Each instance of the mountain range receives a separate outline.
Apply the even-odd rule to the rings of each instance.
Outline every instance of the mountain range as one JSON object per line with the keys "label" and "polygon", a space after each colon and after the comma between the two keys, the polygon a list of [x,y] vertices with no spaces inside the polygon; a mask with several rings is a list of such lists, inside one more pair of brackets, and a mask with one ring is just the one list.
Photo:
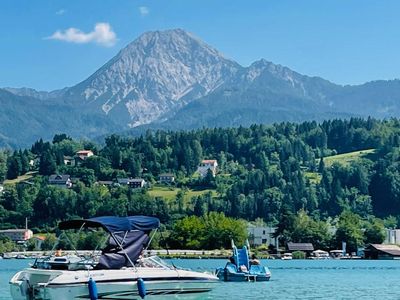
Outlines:
{"label": "mountain range", "polygon": [[73,86],[50,92],[38,91],[28,88],[0,88],[0,111],[3,116],[0,120],[0,147],[18,147],[31,145],[38,138],[50,139],[55,133],[66,133],[77,138],[91,138],[116,132],[141,133],[148,129],[189,129],[212,126],[233,126],[286,121],[320,120],[334,118],[347,118],[353,116],[384,118],[400,116],[400,80],[368,82],[362,85],[338,85],[318,77],[312,77],[300,74],[288,68],[262,59],[246,67],[223,56],[220,52],[193,35],[181,29],[147,32],[125,47],[114,57],[85,80]]}

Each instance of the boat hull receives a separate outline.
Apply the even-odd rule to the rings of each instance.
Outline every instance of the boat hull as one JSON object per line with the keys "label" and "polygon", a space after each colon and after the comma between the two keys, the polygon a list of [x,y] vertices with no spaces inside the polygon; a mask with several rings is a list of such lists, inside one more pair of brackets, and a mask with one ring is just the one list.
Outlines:
{"label": "boat hull", "polygon": [[247,272],[232,272],[229,270],[224,268],[220,268],[216,270],[216,275],[220,280],[225,281],[233,282],[260,281],[269,281],[271,276],[270,272],[266,273],[262,273],[254,274]]}
{"label": "boat hull", "polygon": [[[11,279],[10,283],[11,295],[14,300],[27,299],[27,295],[30,295],[31,299],[39,299],[46,300],[55,299],[59,300],[76,299],[90,299],[88,284],[88,280],[91,276],[95,280],[98,293],[98,299],[141,299],[137,283],[137,278],[142,278],[146,289],[146,299],[159,299],[174,298],[177,296],[191,299],[195,299],[214,288],[218,281],[216,277],[208,274],[179,270],[162,270],[157,272],[157,274],[149,274],[148,270],[114,270],[106,272],[100,270],[91,272],[89,278],[88,271],[67,271],[59,272],[56,278],[47,282],[38,282],[40,275],[43,279],[53,271],[50,271],[29,269],[18,273]],[[101,276],[105,273],[115,273],[105,276]]]}

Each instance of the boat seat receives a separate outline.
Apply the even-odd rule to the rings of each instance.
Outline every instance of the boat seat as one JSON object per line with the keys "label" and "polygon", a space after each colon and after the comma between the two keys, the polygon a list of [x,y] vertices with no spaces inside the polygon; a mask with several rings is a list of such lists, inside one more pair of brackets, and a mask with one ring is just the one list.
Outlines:
{"label": "boat seat", "polygon": [[237,269],[235,265],[233,264],[227,264],[225,268],[227,271],[227,272],[232,273],[237,273]]}
{"label": "boat seat", "polygon": [[249,273],[252,274],[265,274],[266,272],[265,267],[261,265],[252,265],[251,264]]}

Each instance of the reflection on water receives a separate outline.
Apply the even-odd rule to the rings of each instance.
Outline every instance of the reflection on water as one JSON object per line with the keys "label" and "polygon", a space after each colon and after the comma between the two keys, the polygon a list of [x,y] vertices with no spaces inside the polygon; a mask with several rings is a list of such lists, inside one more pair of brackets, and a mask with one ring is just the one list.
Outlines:
{"label": "reflection on water", "polygon": [[[272,260],[265,260],[261,262],[268,266],[273,274],[270,282],[220,283],[215,290],[199,299],[400,299],[400,261],[375,261],[353,260],[323,260],[319,261],[309,260],[294,260],[290,261]],[[31,260],[0,260],[0,299],[10,299],[8,283],[11,276],[19,270],[28,266]],[[173,261],[174,265],[199,271],[213,271],[218,267],[225,265],[225,260],[204,259],[198,260],[190,260],[178,259]]]}

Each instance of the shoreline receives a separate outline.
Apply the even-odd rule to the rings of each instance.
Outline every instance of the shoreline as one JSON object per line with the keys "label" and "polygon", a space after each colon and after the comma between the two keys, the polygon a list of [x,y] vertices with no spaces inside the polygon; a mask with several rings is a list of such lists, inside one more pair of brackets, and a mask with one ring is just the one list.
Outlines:
{"label": "shoreline", "polygon": [[[232,250],[179,250],[175,249],[171,250],[166,250],[162,249],[158,250],[146,250],[146,255],[149,256],[155,255],[165,259],[217,259],[226,260],[232,255]],[[48,256],[56,251],[46,250],[48,251],[21,251],[7,252],[3,253],[3,259],[34,259],[39,257]],[[72,255],[85,256],[100,255],[102,251],[96,250],[97,251],[83,250],[62,250],[62,255]],[[281,260],[281,257],[275,254],[268,254],[258,253],[257,256],[260,259]],[[326,260],[359,260],[364,258],[356,257],[347,257],[343,258],[330,258]],[[301,259],[292,259],[295,260],[316,260],[309,258],[303,258]]]}
{"label": "shoreline", "polygon": [[[172,259],[176,258],[181,259],[225,259],[229,258],[232,254],[232,250],[181,250],[177,249],[169,250],[159,249],[161,250],[147,250],[146,253],[148,256],[152,255],[156,255],[162,258]],[[43,256],[47,256],[55,252],[50,250],[45,251],[21,251],[7,252],[3,254],[3,259],[10,259],[14,258],[16,259],[31,258],[35,258]],[[62,255],[75,254],[84,256],[95,255],[100,255],[102,251],[78,250],[62,250]],[[270,258],[274,259],[273,255],[266,255],[260,254],[257,256],[261,259],[266,259]],[[16,256],[20,256],[19,258]]]}

